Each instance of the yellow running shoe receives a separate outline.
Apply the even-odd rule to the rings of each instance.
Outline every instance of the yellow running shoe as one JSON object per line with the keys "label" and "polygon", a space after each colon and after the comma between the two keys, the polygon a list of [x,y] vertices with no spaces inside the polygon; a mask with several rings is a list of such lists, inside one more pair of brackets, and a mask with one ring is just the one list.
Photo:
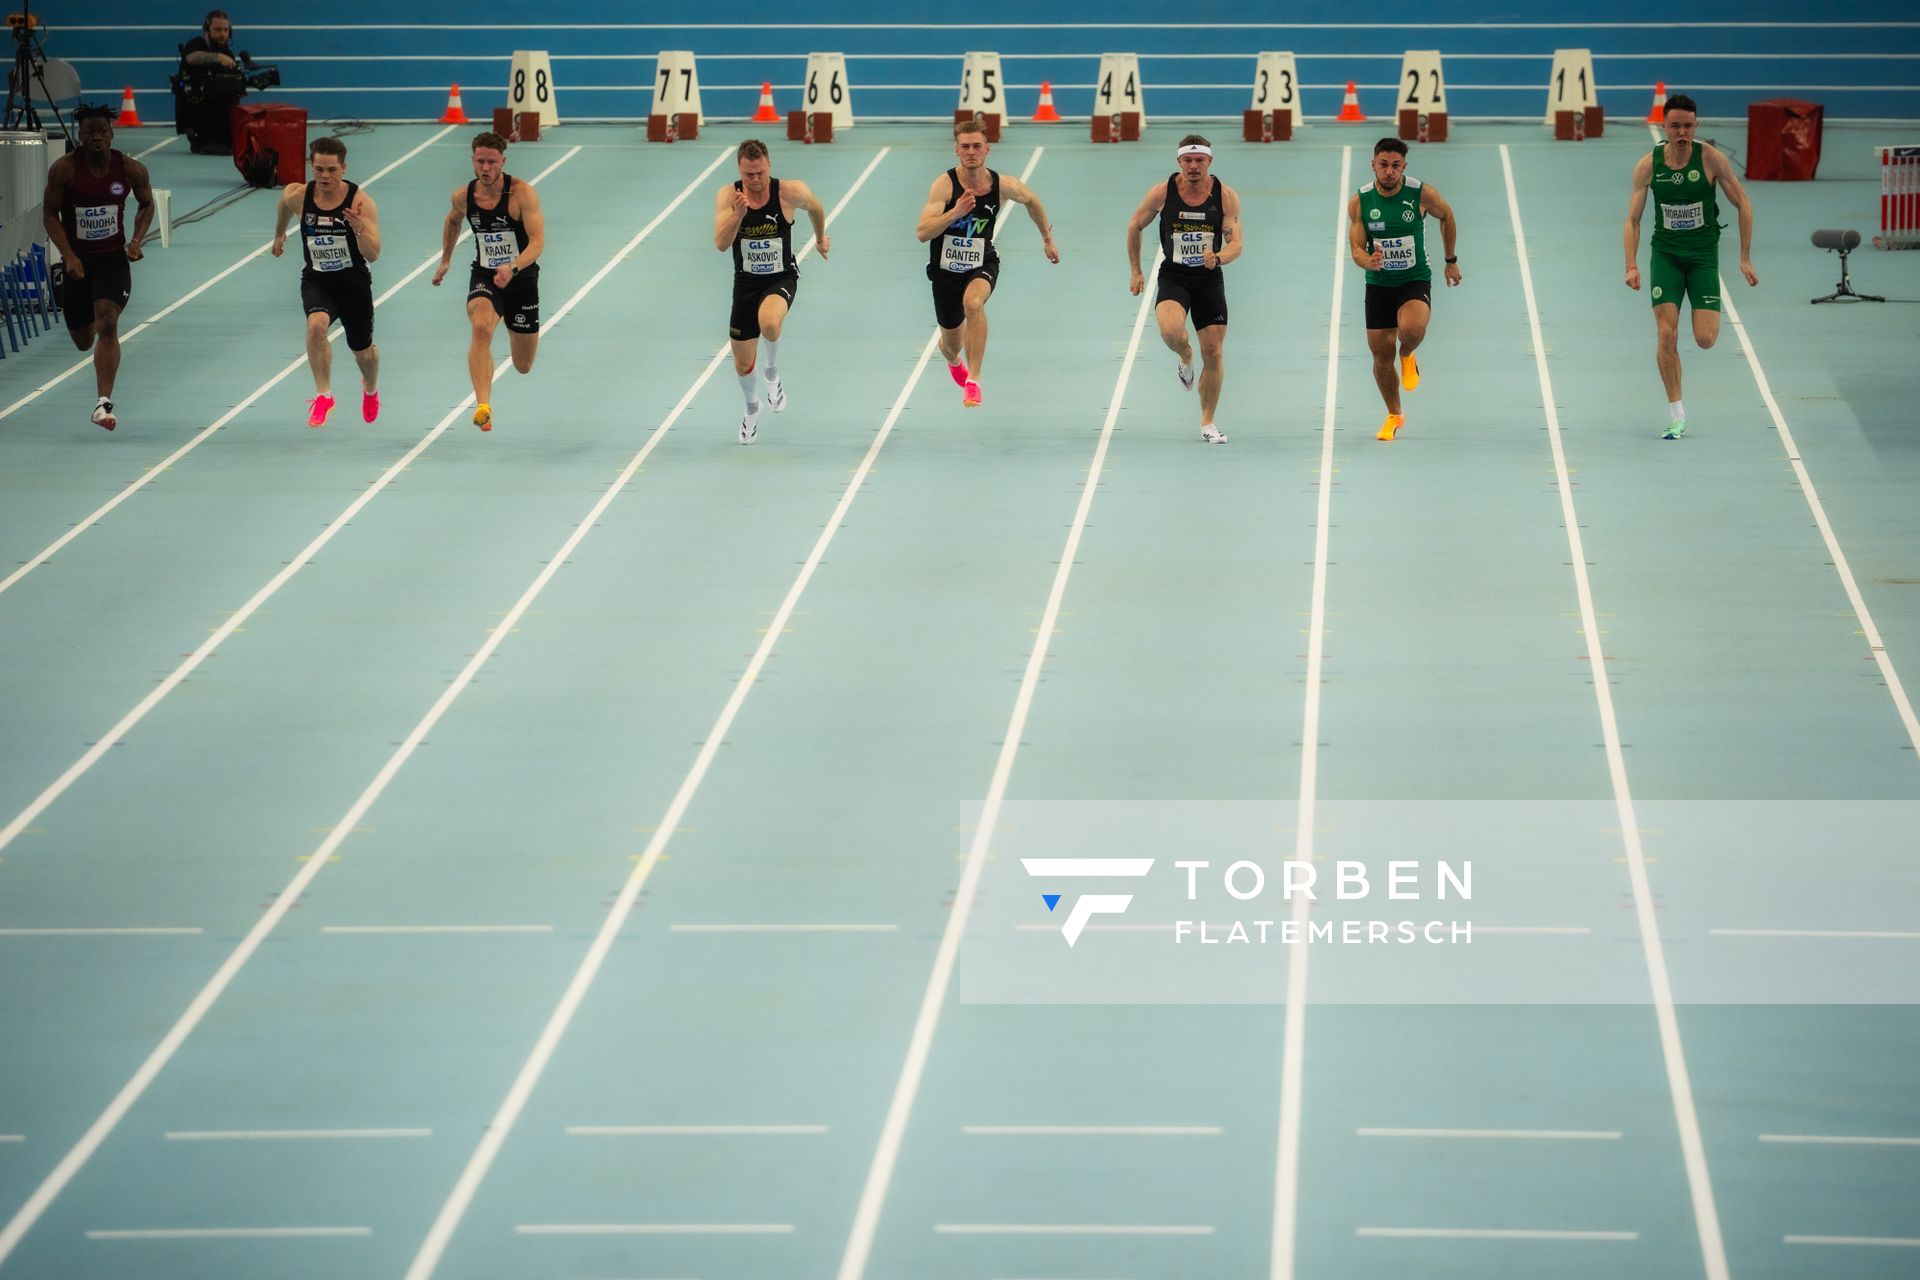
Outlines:
{"label": "yellow running shoe", "polygon": [[483,432],[492,430],[492,419],[490,405],[486,404],[478,404],[473,414],[472,421]]}
{"label": "yellow running shoe", "polygon": [[1410,391],[1418,387],[1420,379],[1416,356],[1410,353],[1401,360],[1401,380],[1403,389]]}
{"label": "yellow running shoe", "polygon": [[1404,427],[1404,416],[1399,414],[1388,414],[1376,436],[1377,441],[1390,442],[1396,438],[1397,432]]}

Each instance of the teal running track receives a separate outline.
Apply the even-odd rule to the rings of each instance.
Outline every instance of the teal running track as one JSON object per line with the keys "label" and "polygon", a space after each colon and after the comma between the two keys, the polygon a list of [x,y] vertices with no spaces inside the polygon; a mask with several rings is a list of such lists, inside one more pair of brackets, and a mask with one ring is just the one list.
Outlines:
{"label": "teal running track", "polygon": [[[938,361],[914,218],[952,149],[942,126],[863,124],[824,146],[773,145],[774,173],[806,179],[832,212],[830,254],[808,256],[780,356],[790,404],[745,448],[725,338],[729,262],[711,249],[712,204],[745,126],[647,147],[632,129],[568,125],[510,155],[548,211],[541,352],[530,375],[499,374],[491,433],[470,425],[460,275],[429,284],[448,193],[469,176],[465,130],[396,125],[349,137],[349,171],[380,203],[381,418],[360,422],[351,359],[336,344],[334,418],[310,430],[294,261],[264,254],[272,212],[260,194],[190,224],[137,265],[112,435],[89,425],[92,371],[54,334],[0,365],[0,1280],[238,1276],[490,1280],[1328,1280],[1363,1277],[1901,1277],[1920,1271],[1920,758],[1920,525],[1911,302],[1810,308],[1837,273],[1806,232],[1878,221],[1877,128],[1829,125],[1819,182],[1755,185],[1757,289],[1731,278],[1719,345],[1683,349],[1689,434],[1668,443],[1647,299],[1620,284],[1620,226],[1644,128],[1558,145],[1540,128],[1470,124],[1412,159],[1459,213],[1462,286],[1440,290],[1402,437],[1385,445],[1343,215],[1376,135],[1322,124],[1271,148],[1222,140],[1214,171],[1242,196],[1247,252],[1230,270],[1223,447],[1210,447],[1126,268],[1124,223],[1186,129],[1157,121],[1141,146],[1094,146],[1072,126],[1012,128],[990,161],[1043,196],[1063,257],[1049,266],[1022,210],[1005,220],[980,409],[966,409]],[[1097,851],[1183,860],[1380,864],[1389,848],[1475,861],[1472,902],[1215,901],[1215,917],[1470,919],[1470,945],[1245,945],[1201,982],[1088,995],[1072,985],[1116,955],[1184,973],[1161,893],[1065,944],[1066,899],[1130,886],[1030,879],[1021,858]],[[171,144],[146,157],[178,212],[225,192],[232,171]],[[1920,300],[1920,256],[1862,250],[1851,265],[1865,291]]]}

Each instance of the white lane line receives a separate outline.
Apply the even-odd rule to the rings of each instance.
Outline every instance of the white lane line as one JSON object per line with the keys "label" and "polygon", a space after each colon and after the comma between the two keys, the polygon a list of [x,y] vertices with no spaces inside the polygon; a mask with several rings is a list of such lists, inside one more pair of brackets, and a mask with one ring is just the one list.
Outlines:
{"label": "white lane line", "polygon": [[1217,1136],[1223,1133],[1222,1126],[1089,1126],[1043,1125],[1022,1126],[1012,1125],[962,1125],[962,1134],[990,1136]]}
{"label": "white lane line", "polygon": [[586,1236],[599,1235],[750,1235],[793,1234],[797,1228],[792,1223],[616,1223],[612,1224],[519,1224],[514,1227],[515,1234],[524,1235]]}
{"label": "white lane line", "polygon": [[893,1092],[837,1274],[837,1280],[859,1280],[864,1275],[912,1109],[920,1087],[966,929],[1028,717],[1107,456],[1154,295],[1144,289],[1127,348],[1096,445],[1016,697],[962,873],[909,1040],[907,1054]]}
{"label": "white lane line", "polygon": [[[0,594],[10,589],[127,500],[158,478],[252,406],[281,382],[309,363],[304,353],[292,361],[230,409],[159,462],[151,466],[114,496],[0,581]],[[440,256],[437,251],[374,300],[375,311],[438,261]],[[583,148],[575,146],[557,159],[532,181],[538,182],[567,162]],[[343,326],[333,325],[326,336],[330,343],[342,334]],[[456,243],[465,241],[470,233],[463,229]]]}
{"label": "white lane line", "polygon": [[[935,348],[937,333],[923,350],[906,385],[848,485],[705,741],[556,1007],[405,1273],[405,1280],[423,1280],[432,1274],[461,1220],[635,906],[638,896],[684,816],[727,734],[855,499]],[[440,703],[448,703],[517,620],[617,496],[731,350],[724,344],[673,410],[523,596]],[[883,146],[828,216],[830,226],[891,149]],[[350,830],[358,814],[350,814],[339,830]],[[425,720],[407,748],[425,736]],[[815,244],[811,239],[796,257],[797,262]]]}
{"label": "white lane line", "polygon": [[[123,344],[158,322],[251,261],[271,250],[270,237],[266,242],[170,305],[121,335],[120,339]],[[0,411],[1,421],[76,373],[92,366],[92,356],[88,355],[20,399]],[[396,169],[443,137],[456,126],[448,125],[359,185],[367,186]]]}
{"label": "white lane line", "polygon": [[[1344,281],[1351,262],[1346,206],[1351,190],[1352,146],[1343,146],[1337,216],[1320,459],[1318,472],[1314,564],[1309,621],[1296,841],[1292,859],[1308,864],[1313,859],[1317,804],[1317,756],[1326,628],[1339,352]],[[1304,1045],[1309,947],[1302,940],[1288,946],[1288,971],[1282,1038],[1274,1205],[1269,1280],[1292,1280],[1297,1227],[1304,1072]],[[1294,895],[1290,914],[1298,940],[1308,938],[1308,895]]]}
{"label": "white lane line", "polygon": [[745,923],[717,924],[674,924],[669,927],[669,932],[705,934],[770,933],[892,933],[898,931],[899,926],[894,924],[818,923],[794,923],[788,924],[766,923],[753,924]]}
{"label": "white lane line", "polygon": [[45,937],[196,936],[203,934],[205,929],[198,927],[60,927],[24,928],[0,928],[0,937]]}
{"label": "white lane line", "polygon": [[1920,939],[1920,931],[1877,931],[1758,929],[1729,929],[1715,928],[1708,931],[1710,936],[1727,937],[1875,939],[1909,940]]}
{"label": "white lane line", "polygon": [[1920,1137],[1894,1136],[1810,1135],[1759,1134],[1758,1141],[1766,1143],[1830,1145],[1920,1147]]}
{"label": "white lane line", "polygon": [[[1140,923],[1105,924],[1088,924],[1083,927],[1083,932],[1132,933],[1172,933],[1177,926],[1171,922],[1159,923],[1144,922]],[[1011,927],[1015,932],[1059,934],[1060,926],[1043,924],[1017,924]]]}
{"label": "white lane line", "polygon": [[1562,935],[1587,935],[1592,933],[1591,927],[1551,926],[1484,926],[1476,923],[1471,926],[1474,936],[1487,935],[1514,935],[1518,936],[1537,935],[1541,936]]}
{"label": "white lane line", "polygon": [[175,142],[181,135],[176,133],[169,136],[157,143],[134,154],[132,158],[137,159],[143,159],[147,156]]}
{"label": "white lane line", "polygon": [[1445,1128],[1388,1128],[1364,1127],[1355,1129],[1356,1136],[1415,1138],[1553,1140],[1619,1140],[1623,1136],[1621,1131],[1611,1131]]}
{"label": "white lane line", "polygon": [[364,1226],[337,1226],[333,1227],[286,1227],[87,1230],[84,1235],[87,1239],[100,1241],[123,1240],[273,1239],[366,1237],[372,1235],[372,1228]]}
{"label": "white lane line", "polygon": [[[112,1101],[0,1231],[0,1265],[151,1084],[270,933],[299,900],[373,802],[507,633],[626,480],[624,476],[604,497],[503,623],[494,632],[360,797],[245,936]],[[304,566],[380,492],[448,429],[474,400],[470,393],[187,659],[0,834],[0,850],[102,756]],[[573,306],[708,178],[733,149],[722,149],[710,165],[571,298],[546,328],[555,328]],[[499,378],[512,362],[503,358],[494,374]]]}
{"label": "white lane line", "polygon": [[268,1130],[166,1131],[163,1136],[167,1141],[290,1141],[313,1140],[359,1140],[431,1137],[433,1130],[426,1128],[372,1128],[368,1129],[290,1129]]}
{"label": "white lane line", "polygon": [[1783,1243],[1801,1245],[1920,1248],[1920,1238],[1837,1236],[1786,1235],[1782,1237]]}
{"label": "white lane line", "polygon": [[1639,1239],[1639,1232],[1614,1231],[1442,1228],[1359,1227],[1354,1232],[1359,1238],[1552,1241],[1633,1242]]}
{"label": "white lane line", "polygon": [[26,1141],[25,1135],[15,1134],[0,1134],[0,1143],[22,1143]]}
{"label": "white lane line", "polygon": [[1920,720],[1895,669],[1885,641],[1875,623],[1846,556],[1829,521],[1813,481],[1765,375],[1751,339],[1732,298],[1731,288],[1724,277],[1720,278],[1722,305],[1735,333],[1829,555],[1867,643],[1869,654],[1878,668],[1913,750],[1920,754]]}
{"label": "white lane line", "polygon": [[490,934],[548,934],[554,932],[551,924],[494,925],[462,924],[421,925],[338,925],[322,926],[320,933],[334,935],[431,935]]}
{"label": "white lane line", "polygon": [[1134,1224],[936,1224],[933,1229],[937,1234],[954,1235],[1073,1236],[1212,1236],[1217,1229],[1212,1225]]}
{"label": "white lane line", "polygon": [[1509,210],[1560,501],[1607,760],[1620,833],[1624,845],[1658,1033],[1707,1280],[1729,1280],[1729,1265],[1682,1044],[1637,814],[1629,783],[1590,579],[1546,354],[1508,145],[1500,147]]}
{"label": "white lane line", "polygon": [[684,1124],[679,1125],[567,1126],[564,1131],[568,1136],[806,1136],[826,1134],[829,1130],[825,1124],[723,1124],[701,1125]]}

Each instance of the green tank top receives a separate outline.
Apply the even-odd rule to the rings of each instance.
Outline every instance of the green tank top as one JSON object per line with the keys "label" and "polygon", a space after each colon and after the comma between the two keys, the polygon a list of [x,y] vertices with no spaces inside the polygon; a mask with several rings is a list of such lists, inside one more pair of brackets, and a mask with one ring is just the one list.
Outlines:
{"label": "green tank top", "polygon": [[1391,197],[1378,192],[1372,182],[1358,190],[1359,209],[1369,246],[1383,252],[1383,269],[1367,269],[1364,276],[1368,284],[1391,286],[1431,280],[1432,273],[1424,245],[1424,216],[1421,210],[1421,182],[1408,176]]}
{"label": "green tank top", "polygon": [[1655,217],[1651,243],[1660,247],[1688,248],[1716,245],[1722,225],[1719,220],[1715,187],[1704,171],[1702,145],[1695,141],[1683,168],[1671,168],[1666,164],[1664,143],[1654,148],[1650,188],[1655,204]]}

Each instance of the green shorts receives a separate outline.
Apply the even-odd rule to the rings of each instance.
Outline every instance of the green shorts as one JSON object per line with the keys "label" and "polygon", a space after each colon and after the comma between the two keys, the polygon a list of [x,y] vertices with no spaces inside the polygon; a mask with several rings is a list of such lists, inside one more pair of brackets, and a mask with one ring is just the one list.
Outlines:
{"label": "green shorts", "polygon": [[1675,249],[1655,245],[1650,252],[1651,305],[1679,305],[1684,297],[1695,310],[1721,310],[1717,243],[1703,249]]}

